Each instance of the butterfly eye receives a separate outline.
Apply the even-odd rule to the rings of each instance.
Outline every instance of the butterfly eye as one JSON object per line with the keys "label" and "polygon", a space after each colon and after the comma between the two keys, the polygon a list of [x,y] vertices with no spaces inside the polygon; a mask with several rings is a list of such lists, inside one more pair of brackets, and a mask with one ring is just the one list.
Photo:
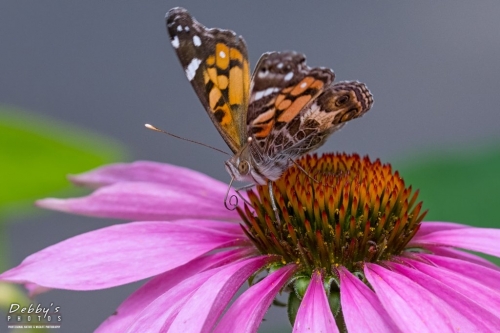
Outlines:
{"label": "butterfly eye", "polygon": [[241,161],[238,166],[238,170],[241,176],[242,175],[247,175],[249,172],[250,167],[248,162],[246,161]]}
{"label": "butterfly eye", "polygon": [[345,104],[349,101],[349,95],[344,95],[340,97],[339,97],[336,102],[337,103],[335,103],[337,107],[339,107]]}

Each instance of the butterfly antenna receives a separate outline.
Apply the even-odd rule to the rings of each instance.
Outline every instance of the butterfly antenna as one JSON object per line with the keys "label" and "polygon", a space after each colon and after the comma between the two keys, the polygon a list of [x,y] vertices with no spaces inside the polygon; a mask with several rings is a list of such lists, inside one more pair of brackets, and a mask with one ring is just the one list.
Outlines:
{"label": "butterfly antenna", "polygon": [[181,137],[163,130],[158,128],[154,126],[149,124],[145,124],[145,127],[149,129],[154,131],[163,133],[179,139],[193,143],[207,147],[227,155],[230,156],[232,156],[230,154],[224,151],[206,144],[192,140]]}

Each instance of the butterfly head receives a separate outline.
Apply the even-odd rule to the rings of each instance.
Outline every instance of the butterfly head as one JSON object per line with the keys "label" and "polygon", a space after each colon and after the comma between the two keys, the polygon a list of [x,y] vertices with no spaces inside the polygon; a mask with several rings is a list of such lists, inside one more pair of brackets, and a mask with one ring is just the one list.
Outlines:
{"label": "butterfly head", "polygon": [[253,166],[251,152],[249,148],[252,141],[252,137],[249,137],[246,144],[238,151],[235,155],[225,162],[225,166],[227,171],[231,176],[234,180],[241,181],[246,181],[261,184],[266,184],[266,180],[257,172]]}
{"label": "butterfly head", "polygon": [[251,175],[252,171],[252,167],[249,159],[242,158],[241,156],[236,155],[231,158],[225,162],[226,169],[231,176],[233,178],[238,181],[254,181]]}

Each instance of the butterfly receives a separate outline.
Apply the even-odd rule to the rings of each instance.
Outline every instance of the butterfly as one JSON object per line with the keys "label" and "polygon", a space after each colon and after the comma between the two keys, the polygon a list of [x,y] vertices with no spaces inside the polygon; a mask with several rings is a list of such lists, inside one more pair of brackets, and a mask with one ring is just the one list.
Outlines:
{"label": "butterfly", "polygon": [[277,220],[279,216],[273,197],[272,182],[278,179],[299,157],[321,146],[331,134],[342,127],[345,123],[366,113],[373,104],[372,95],[364,84],[356,81],[333,83],[335,75],[331,69],[320,67],[307,67],[305,55],[291,51],[266,53],[261,56],[251,76],[246,44],[242,37],[229,30],[207,28],[194,19],[185,8],[173,8],[166,14],[166,22],[171,44],[175,50],[187,77],[211,120],[234,155],[224,164],[233,181],[247,181],[253,184],[268,185]]}

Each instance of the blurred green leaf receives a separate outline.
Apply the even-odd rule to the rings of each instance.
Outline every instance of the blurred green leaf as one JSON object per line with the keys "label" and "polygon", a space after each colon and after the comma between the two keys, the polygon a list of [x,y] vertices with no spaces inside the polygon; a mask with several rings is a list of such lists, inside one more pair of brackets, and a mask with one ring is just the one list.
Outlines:
{"label": "blurred green leaf", "polygon": [[483,147],[479,149],[475,148],[464,149],[459,152],[434,153],[418,159],[414,159],[399,163],[394,163],[407,184],[412,184],[414,189],[420,189],[420,199],[424,204],[424,209],[430,209],[425,221],[449,221],[484,227],[500,227],[500,217],[497,211],[500,200],[499,196],[500,186],[500,144]]}
{"label": "blurred green leaf", "polygon": [[16,109],[0,106],[0,173],[2,181],[2,189],[0,193],[0,216],[13,213],[24,212],[32,205],[33,200],[57,193],[64,189],[69,188],[70,184],[66,179],[67,174],[82,172],[100,165],[122,159],[124,155],[123,148],[108,138],[88,132],[73,126]]}

